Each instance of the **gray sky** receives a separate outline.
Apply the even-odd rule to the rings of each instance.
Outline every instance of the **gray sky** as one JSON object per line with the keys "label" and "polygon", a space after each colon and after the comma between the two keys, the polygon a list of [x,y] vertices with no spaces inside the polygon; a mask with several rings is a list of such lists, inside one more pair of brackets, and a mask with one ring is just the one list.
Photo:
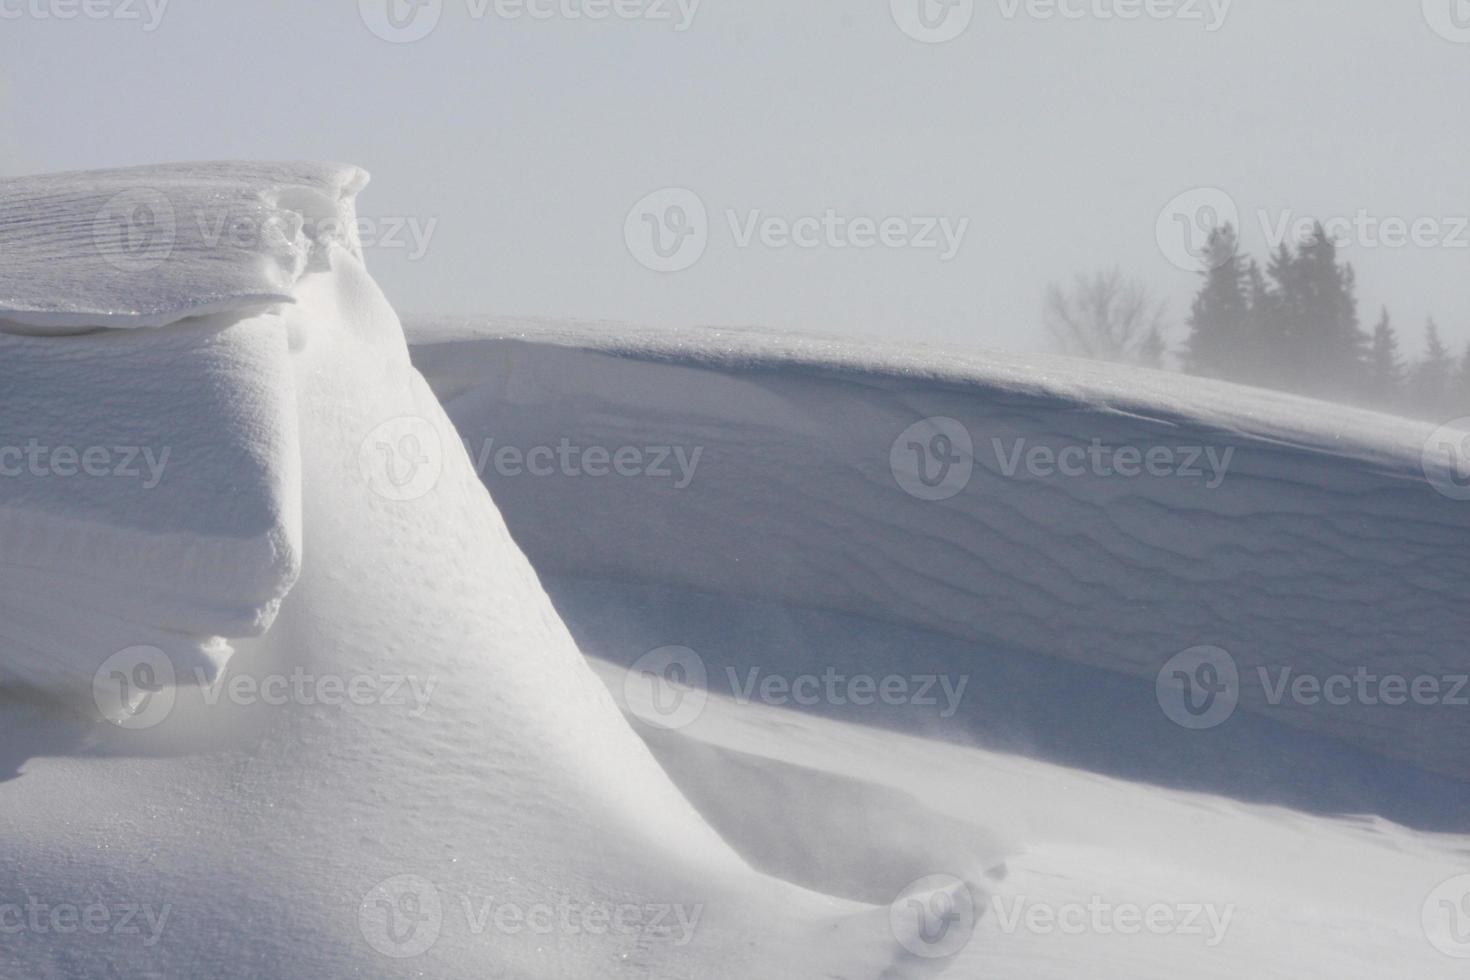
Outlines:
{"label": "gray sky", "polygon": [[[383,15],[388,0],[226,3],[221,0],[0,0],[0,174],[215,158],[327,158],[360,163],[375,174],[360,211],[382,222],[370,265],[401,312],[537,313],[679,323],[750,324],[1041,349],[1039,298],[1047,280],[1115,264],[1168,297],[1173,322],[1182,323],[1196,279],[1157,227],[1171,200],[1198,187],[1221,188],[1239,212],[1247,248],[1260,256],[1280,223],[1298,216],[1341,217],[1368,322],[1387,301],[1414,352],[1430,312],[1458,345],[1470,339],[1470,126],[1470,2],[1448,0],[1237,0],[1222,12],[1213,0],[982,0],[764,0],[702,0],[687,24],[678,0],[488,0],[430,0],[421,11],[399,0],[401,33]],[[707,213],[698,260],[677,272],[658,272],[644,236],[693,226],[668,210],[668,194],[626,220],[639,199],[668,186],[692,191]],[[920,1],[936,31],[964,30],[946,43],[925,43]],[[1418,224],[1417,241],[1395,245],[1393,220]],[[942,229],[964,233],[948,261]],[[778,245],[784,228],[811,246]],[[541,20],[514,3],[543,4]],[[1192,193],[1181,208],[1213,200]],[[600,1],[609,17],[584,16]]]}

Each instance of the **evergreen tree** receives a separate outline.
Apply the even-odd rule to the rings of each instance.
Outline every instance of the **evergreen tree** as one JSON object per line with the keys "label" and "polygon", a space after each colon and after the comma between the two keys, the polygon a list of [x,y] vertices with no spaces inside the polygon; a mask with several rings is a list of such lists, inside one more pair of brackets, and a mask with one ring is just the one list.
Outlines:
{"label": "evergreen tree", "polygon": [[1248,381],[1248,364],[1244,355],[1249,307],[1242,264],[1235,229],[1228,224],[1211,232],[1206,247],[1207,258],[1203,284],[1193,303],[1187,323],[1190,331],[1185,353],[1187,368],[1191,373],[1234,380]]}
{"label": "evergreen tree", "polygon": [[1258,263],[1252,258],[1246,266],[1246,288],[1249,313],[1246,354],[1249,360],[1248,382],[1262,386],[1279,387],[1283,380],[1279,359],[1283,343],[1278,293],[1271,288]]}
{"label": "evergreen tree", "polygon": [[1425,354],[1415,367],[1413,374],[1412,404],[1425,418],[1438,419],[1448,414],[1452,382],[1455,374],[1455,363],[1449,351],[1442,341],[1436,322],[1431,317],[1426,328]]}
{"label": "evergreen tree", "polygon": [[1388,411],[1399,407],[1403,399],[1404,369],[1399,353],[1399,348],[1396,332],[1392,326],[1388,311],[1385,307],[1380,319],[1373,331],[1367,366],[1367,379],[1368,397],[1374,406]]}
{"label": "evergreen tree", "polygon": [[1457,416],[1470,416],[1470,346],[1468,346],[1461,360],[1454,398],[1452,400],[1452,409]]}
{"label": "evergreen tree", "polygon": [[1346,399],[1362,391],[1362,364],[1365,339],[1359,326],[1355,290],[1355,273],[1351,266],[1337,262],[1337,247],[1319,224],[1309,239],[1301,245],[1285,279],[1285,360],[1292,389],[1319,397]]}

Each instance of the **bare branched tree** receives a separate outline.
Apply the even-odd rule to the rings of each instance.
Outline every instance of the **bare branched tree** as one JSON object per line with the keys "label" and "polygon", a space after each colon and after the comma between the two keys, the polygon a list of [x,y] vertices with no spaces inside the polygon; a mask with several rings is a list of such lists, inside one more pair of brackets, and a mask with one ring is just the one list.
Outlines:
{"label": "bare branched tree", "polygon": [[1043,322],[1053,340],[1063,353],[1103,360],[1161,367],[1165,349],[1163,336],[1164,304],[1153,298],[1147,287],[1115,270],[1088,275],[1078,274],[1070,288],[1054,283],[1046,289]]}

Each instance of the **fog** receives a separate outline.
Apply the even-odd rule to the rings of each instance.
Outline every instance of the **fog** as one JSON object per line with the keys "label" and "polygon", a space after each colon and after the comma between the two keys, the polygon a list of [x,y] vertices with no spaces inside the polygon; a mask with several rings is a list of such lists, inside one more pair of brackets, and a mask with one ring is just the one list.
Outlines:
{"label": "fog", "polygon": [[[1470,297],[1462,284],[1470,247],[1465,165],[1470,139],[1461,121],[1470,45],[1453,0],[1408,4],[1202,0],[1005,0],[905,3],[632,0],[616,6],[578,0],[393,0],[238,7],[199,0],[143,0],[84,8],[33,0],[0,0],[0,175],[208,158],[343,158],[375,173],[361,204],[371,267],[396,307],[408,313],[530,313],[673,324],[745,325],[1037,350],[1054,346],[1043,317],[1047,285],[1115,270],[1157,299],[1170,364],[1181,364],[1204,230],[1213,217],[1234,218],[1243,251],[1260,259],[1322,220],[1355,270],[1363,330],[1388,306],[1406,359],[1420,355],[1430,315],[1455,357],[1470,339]],[[694,202],[691,248],[664,272],[638,242],[673,204]],[[664,224],[670,249],[682,226]]]}

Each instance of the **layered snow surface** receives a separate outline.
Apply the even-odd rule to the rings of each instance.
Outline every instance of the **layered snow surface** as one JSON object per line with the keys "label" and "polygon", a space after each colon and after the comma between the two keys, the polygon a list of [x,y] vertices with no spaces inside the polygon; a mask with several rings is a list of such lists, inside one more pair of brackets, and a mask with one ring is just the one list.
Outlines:
{"label": "layered snow surface", "polygon": [[[0,207],[0,977],[923,977],[1458,977],[1470,952],[1470,723],[1447,689],[1466,671],[1468,506],[1457,498],[1456,432],[1225,386],[1073,362],[762,335],[484,319],[402,325],[366,270],[352,227],[362,171],[332,165],[199,164],[4,181]],[[1440,698],[1401,704],[1305,697],[1290,682],[1366,674],[1438,679]]]}

